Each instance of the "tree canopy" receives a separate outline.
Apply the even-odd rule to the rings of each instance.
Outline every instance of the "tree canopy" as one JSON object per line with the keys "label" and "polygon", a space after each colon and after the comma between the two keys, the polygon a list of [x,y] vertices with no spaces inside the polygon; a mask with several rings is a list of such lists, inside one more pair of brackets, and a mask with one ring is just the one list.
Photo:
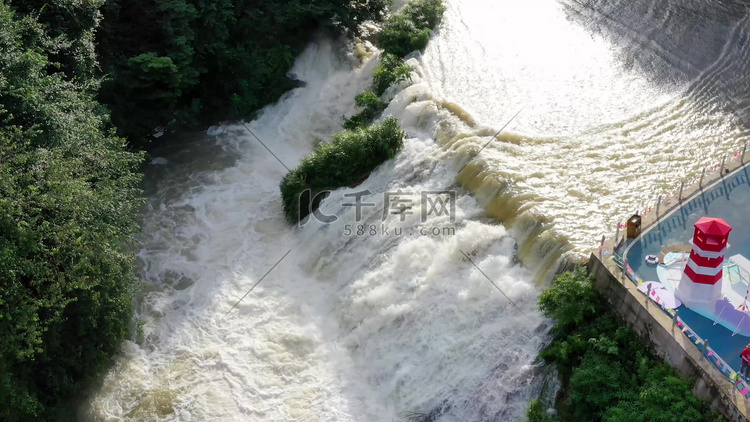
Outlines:
{"label": "tree canopy", "polygon": [[112,119],[122,134],[135,143],[148,136],[155,128],[185,127],[235,116],[244,117],[276,99],[296,84],[288,75],[295,58],[309,41],[314,30],[321,27],[344,31],[354,30],[362,21],[380,19],[391,0],[347,1],[340,0],[276,1],[240,0],[147,0],[141,1],[109,0],[102,9],[104,20],[98,34],[97,47],[103,71],[108,74],[101,91],[101,100],[112,109]]}
{"label": "tree canopy", "polygon": [[[123,250],[136,227],[140,154],[128,153],[123,140],[110,131],[107,116],[95,100],[97,81],[89,78],[93,69],[91,41],[96,18],[95,2],[63,1],[34,10],[43,2],[25,1],[11,4],[0,0],[0,185],[0,371],[0,420],[46,420],[64,413],[61,407],[104,370],[131,326],[131,307],[134,278],[131,255]],[[60,26],[56,16],[69,23]]]}
{"label": "tree canopy", "polygon": [[667,422],[718,421],[724,420],[691,393],[693,381],[677,375],[672,367],[657,357],[651,347],[640,340],[635,332],[606,308],[602,298],[594,288],[592,279],[582,267],[558,276],[551,287],[540,295],[539,306],[544,315],[554,319],[553,340],[539,355],[547,362],[556,364],[562,380],[562,396],[558,398],[556,417],[547,415],[538,401],[531,403],[527,415],[530,422],[573,421],[604,421],[608,422],[663,421]]}

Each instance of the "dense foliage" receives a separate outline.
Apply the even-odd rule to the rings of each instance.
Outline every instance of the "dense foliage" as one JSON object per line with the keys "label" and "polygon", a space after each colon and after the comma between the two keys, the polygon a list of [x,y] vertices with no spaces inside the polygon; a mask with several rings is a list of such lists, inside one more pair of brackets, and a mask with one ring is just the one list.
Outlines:
{"label": "dense foliage", "polygon": [[[333,142],[320,147],[302,161],[299,167],[289,172],[282,181],[281,188],[283,206],[286,219],[293,224],[304,218],[318,207],[327,191],[346,186],[353,186],[363,181],[372,170],[384,161],[394,157],[402,147],[404,134],[395,118],[388,118],[380,126],[368,127],[389,104],[380,98],[389,87],[411,78],[411,68],[400,57],[416,49],[423,49],[429,39],[430,31],[438,25],[445,9],[441,0],[411,0],[396,14],[388,19],[381,34],[381,42],[385,39],[383,58],[373,73],[373,81],[371,87],[355,97],[355,105],[362,110],[345,120],[342,127],[347,131],[335,134]],[[393,37],[397,24],[393,22],[409,22],[410,28],[419,28],[427,37],[423,44],[405,43]]]}
{"label": "dense foliage", "polygon": [[427,46],[431,32],[441,21],[445,8],[441,0],[411,0],[395,15],[387,21],[380,35],[379,45],[388,53],[402,57],[413,51],[422,50]]}
{"label": "dense foliage", "polygon": [[[57,63],[61,71],[69,78],[75,77],[80,81],[94,76],[96,72],[96,57],[94,43],[94,33],[100,18],[99,8],[106,0],[59,0],[52,2],[45,0],[16,0],[8,2],[12,9],[22,16],[34,16],[39,24],[43,25],[47,35],[46,48],[50,63]],[[35,37],[37,43],[41,41],[40,37]]]}
{"label": "dense foliage", "polygon": [[411,67],[405,64],[403,60],[391,54],[386,53],[383,57],[373,73],[373,80],[371,88],[359,94],[355,98],[355,105],[361,109],[360,112],[346,119],[343,125],[343,129],[352,130],[361,127],[365,127],[374,121],[387,106],[386,102],[381,100],[380,96],[391,86],[397,83],[410,80]]}
{"label": "dense foliage", "polygon": [[351,131],[343,131],[335,134],[331,142],[322,144],[311,154],[305,157],[298,167],[289,172],[283,179],[280,186],[285,217],[293,225],[317,208],[326,191],[348,186],[355,186],[365,180],[373,169],[382,163],[396,156],[403,146],[404,133],[400,127],[396,118],[390,117],[380,124]]}
{"label": "dense foliage", "polygon": [[188,126],[197,122],[211,122],[233,115],[246,116],[277,98],[295,84],[287,75],[295,57],[309,41],[315,28],[324,27],[340,30],[351,30],[364,20],[379,20],[392,0],[350,1],[346,0],[270,1],[246,0],[147,0],[141,1],[109,0],[102,9],[104,18],[98,37],[97,46],[103,70],[110,75],[102,87],[101,98],[111,109],[114,123],[132,142],[142,139],[159,127]]}
{"label": "dense foliage", "polygon": [[373,72],[373,77],[372,90],[377,96],[381,96],[390,86],[403,81],[409,81],[411,78],[411,67],[404,63],[402,59],[392,54],[387,53],[382,56],[381,61]]}
{"label": "dense foliage", "polygon": [[385,52],[381,61],[373,73],[373,81],[371,88],[359,94],[355,99],[355,105],[361,109],[358,113],[346,119],[343,125],[345,129],[352,130],[359,127],[365,127],[374,121],[386,107],[387,103],[380,98],[389,87],[403,81],[410,80],[411,67],[404,63],[401,57],[413,51],[424,49],[429,41],[431,30],[435,28],[439,23],[445,10],[441,0],[412,0],[394,15],[387,20],[380,36],[380,43]]}
{"label": "dense foliage", "polygon": [[132,268],[132,256],[123,252],[124,245],[136,228],[138,167],[143,157],[126,151],[124,141],[106,129],[108,121],[93,97],[98,86],[90,77],[94,72],[93,33],[97,18],[97,1],[19,1],[11,4],[0,0],[0,185],[0,381],[0,420],[21,420],[74,419],[64,413],[65,404],[105,369],[111,355],[117,351],[131,324],[131,298],[135,279]]}
{"label": "dense foliage", "polygon": [[674,369],[656,357],[652,349],[640,341],[633,330],[625,326],[621,320],[606,310],[602,299],[594,289],[592,280],[582,267],[558,276],[553,285],[540,295],[539,305],[543,313],[556,321],[553,329],[554,341],[540,354],[545,361],[556,364],[562,378],[565,395],[558,403],[558,414],[554,419],[541,410],[539,402],[533,402],[526,414],[531,422],[570,421],[646,422],[656,420],[670,422],[687,421],[720,421],[721,417],[710,411],[707,405],[691,394],[692,382],[675,374]]}
{"label": "dense foliage", "polygon": [[342,126],[345,129],[350,130],[365,127],[374,121],[386,107],[387,103],[383,101],[374,93],[370,90],[366,90],[355,97],[355,105],[361,109],[360,112],[346,119],[345,120]]}

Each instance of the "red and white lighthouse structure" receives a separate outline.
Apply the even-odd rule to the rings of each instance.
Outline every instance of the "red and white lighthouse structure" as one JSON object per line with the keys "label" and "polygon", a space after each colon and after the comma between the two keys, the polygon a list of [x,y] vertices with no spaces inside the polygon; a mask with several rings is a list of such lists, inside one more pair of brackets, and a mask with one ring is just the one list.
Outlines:
{"label": "red and white lighthouse structure", "polygon": [[701,217],[694,225],[695,229],[694,236],[691,242],[692,250],[686,265],[678,287],[675,292],[675,296],[688,308],[708,314],[713,314],[716,301],[722,298],[722,282],[724,257],[729,246],[728,239],[732,227],[720,218]]}

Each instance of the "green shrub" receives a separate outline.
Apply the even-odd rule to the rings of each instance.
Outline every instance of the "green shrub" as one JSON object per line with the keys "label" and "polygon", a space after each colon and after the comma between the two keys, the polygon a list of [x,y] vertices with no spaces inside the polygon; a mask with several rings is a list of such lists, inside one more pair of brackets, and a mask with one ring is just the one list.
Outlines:
{"label": "green shrub", "polygon": [[369,90],[367,90],[355,96],[355,105],[358,107],[363,108],[363,110],[351,117],[345,120],[342,127],[347,130],[354,130],[368,125],[374,121],[382,111],[386,108],[387,104],[381,100],[376,94]]}
{"label": "green shrub", "polygon": [[[592,280],[582,267],[573,271],[559,275],[550,287],[540,295],[539,306],[545,316],[554,318],[553,341],[539,354],[546,362],[556,364],[562,381],[562,390],[566,394],[557,402],[558,414],[554,420],[565,421],[600,421],[623,422],[660,420],[669,421],[717,421],[722,419],[691,393],[692,382],[676,375],[673,368],[657,358],[649,345],[642,343],[635,332],[605,307],[603,300],[595,290]],[[539,412],[533,405],[526,410],[530,421]]]}
{"label": "green shrub", "polygon": [[[85,78],[87,63],[75,65],[76,55],[62,69],[51,62],[49,48],[56,44],[46,33],[52,26],[40,25],[32,16],[15,15],[4,1],[0,1],[0,121],[0,420],[73,420],[75,416],[67,405],[107,369],[111,356],[118,351],[131,326],[132,293],[137,280],[133,271],[133,256],[123,251],[137,229],[139,167],[143,156],[126,151],[124,141],[107,129],[108,120],[92,97],[96,82]],[[50,6],[49,12],[58,12],[57,6]],[[55,55],[66,51],[54,48]]]}
{"label": "green shrub", "polygon": [[372,89],[377,96],[381,96],[389,87],[399,82],[411,80],[411,67],[406,64],[402,59],[395,55],[385,53],[382,58],[381,61],[373,72],[373,78]]}
{"label": "green shrub", "polygon": [[539,298],[539,307],[544,315],[555,320],[555,331],[559,333],[565,333],[579,326],[586,321],[602,312],[603,306],[601,299],[593,286],[593,279],[586,274],[586,270],[582,267],[578,267],[574,272],[567,272],[558,276],[551,287],[544,291]]}
{"label": "green shrub", "polygon": [[322,144],[312,153],[304,158],[298,167],[292,170],[282,179],[280,187],[285,217],[289,223],[295,224],[319,206],[320,201],[324,198],[320,195],[326,191],[349,186],[355,186],[365,180],[373,169],[382,163],[396,156],[403,145],[404,133],[395,117],[390,117],[381,124],[355,130],[336,133],[331,142]]}
{"label": "green shrub", "polygon": [[547,413],[541,400],[535,399],[530,402],[527,411],[527,416],[528,422],[551,422],[554,420]]}
{"label": "green shrub", "polygon": [[637,399],[638,384],[635,375],[629,369],[629,362],[623,363],[604,354],[594,351],[589,351],[585,355],[580,365],[574,369],[570,382],[570,400],[576,420],[599,420],[603,411],[616,404],[621,400],[632,400]]}
{"label": "green shrub", "polygon": [[410,79],[410,75],[411,67],[407,65],[399,58],[390,54],[385,54],[373,73],[373,81],[371,90],[367,90],[359,94],[355,98],[355,105],[363,109],[360,112],[346,119],[343,125],[343,129],[352,130],[366,126],[373,122],[388,105],[379,98],[387,88],[396,83]]}
{"label": "green shrub", "polygon": [[402,57],[413,51],[422,50],[426,47],[429,41],[431,30],[428,28],[419,28],[413,21],[409,20],[406,16],[398,15],[389,20],[381,32],[379,44],[386,52]]}
{"label": "green shrub", "polygon": [[422,50],[426,47],[430,37],[430,32],[439,24],[445,9],[442,0],[412,0],[397,14],[387,21],[380,35],[379,45],[388,53],[402,57],[415,50]]}
{"label": "green shrub", "polygon": [[602,416],[602,421],[613,422],[648,422],[657,420],[671,422],[686,421],[716,421],[722,419],[717,415],[713,414],[705,409],[705,405],[692,394],[692,382],[683,378],[676,376],[673,369],[666,363],[643,358],[638,373],[638,377],[642,384],[638,397],[622,400],[607,409]]}

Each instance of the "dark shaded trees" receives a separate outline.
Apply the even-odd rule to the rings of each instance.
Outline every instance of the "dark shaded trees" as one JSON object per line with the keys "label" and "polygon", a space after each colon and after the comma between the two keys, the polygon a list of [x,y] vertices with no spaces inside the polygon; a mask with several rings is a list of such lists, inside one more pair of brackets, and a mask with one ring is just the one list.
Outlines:
{"label": "dark shaded trees", "polygon": [[[124,142],[108,129],[109,121],[95,100],[96,81],[88,78],[92,71],[90,41],[96,14],[88,6],[96,2],[61,2],[34,10],[41,2],[27,1],[12,4],[19,12],[0,0],[0,187],[0,361],[0,420],[45,420],[64,414],[63,405],[103,371],[131,327],[131,301],[135,281],[131,256],[122,249],[136,229],[138,167],[143,157],[126,151]],[[54,25],[55,19],[67,19],[76,16],[67,26]]]}
{"label": "dark shaded trees", "polygon": [[227,118],[233,115],[246,116],[277,98],[296,84],[287,75],[295,58],[309,41],[314,30],[323,27],[346,31],[354,29],[363,21],[380,19],[391,0],[373,0],[357,2],[338,0],[282,1],[234,0],[151,0],[135,2],[122,0],[111,0],[102,9],[104,20],[98,34],[98,49],[103,71],[109,75],[101,90],[101,100],[111,108],[114,124],[133,142],[144,139],[156,128],[188,127]]}

